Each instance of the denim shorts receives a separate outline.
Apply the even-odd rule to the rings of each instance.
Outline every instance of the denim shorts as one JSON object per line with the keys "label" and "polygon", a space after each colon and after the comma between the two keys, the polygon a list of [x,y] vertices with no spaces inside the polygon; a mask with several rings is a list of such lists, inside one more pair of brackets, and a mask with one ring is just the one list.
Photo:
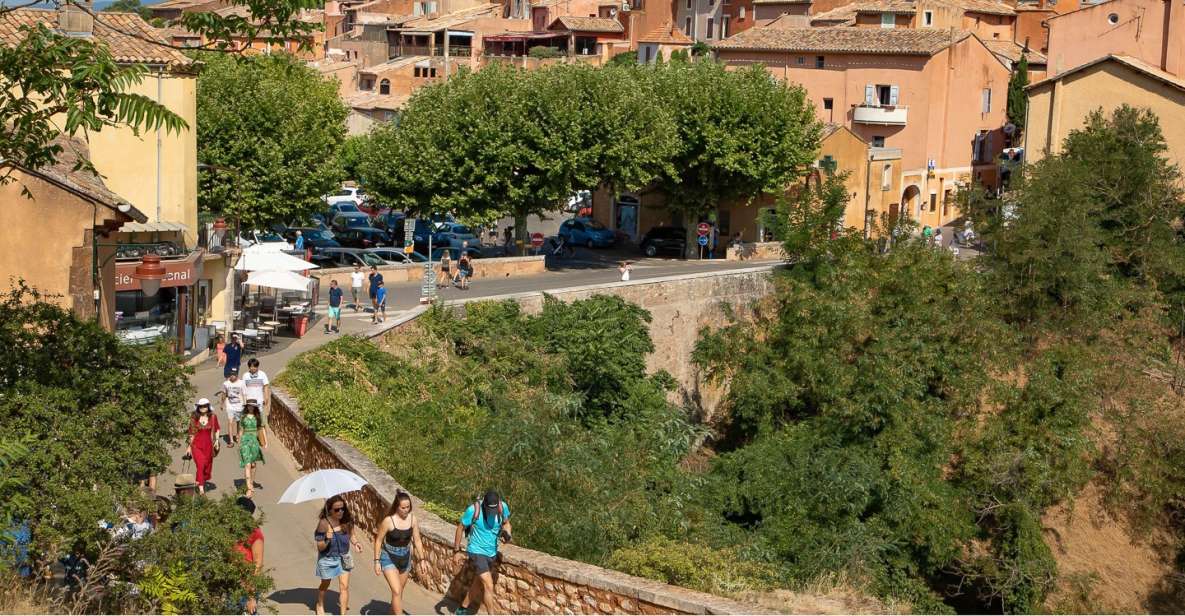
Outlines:
{"label": "denim shorts", "polygon": [[398,547],[385,544],[380,552],[380,564],[383,571],[393,568],[397,569],[400,573],[407,573],[411,570],[412,564],[412,557],[409,546]]}
{"label": "denim shorts", "polygon": [[341,310],[340,306],[336,307],[330,306],[327,311],[329,319],[340,319]]}
{"label": "denim shorts", "polygon": [[479,575],[487,572],[491,572],[497,568],[497,556],[492,557],[473,553],[468,553],[469,565],[474,569],[475,573]]}
{"label": "denim shorts", "polygon": [[342,566],[342,561],[341,556],[331,556],[319,557],[316,562],[315,572],[315,576],[323,580],[336,578],[346,573]]}

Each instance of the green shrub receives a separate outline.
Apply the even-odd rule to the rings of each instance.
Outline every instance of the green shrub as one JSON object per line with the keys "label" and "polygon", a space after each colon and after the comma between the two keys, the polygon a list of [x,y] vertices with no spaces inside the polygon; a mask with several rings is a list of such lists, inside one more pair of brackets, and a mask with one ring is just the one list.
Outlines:
{"label": "green shrub", "polygon": [[528,55],[532,58],[536,58],[545,59],[562,57],[562,53],[558,48],[554,47],[537,46],[530,48]]}
{"label": "green shrub", "polygon": [[775,568],[740,557],[735,549],[713,549],[704,545],[675,541],[661,537],[654,537],[629,547],[616,550],[608,560],[608,566],[627,573],[671,584],[717,594],[735,595],[748,591],[767,590],[774,587],[778,580]]}

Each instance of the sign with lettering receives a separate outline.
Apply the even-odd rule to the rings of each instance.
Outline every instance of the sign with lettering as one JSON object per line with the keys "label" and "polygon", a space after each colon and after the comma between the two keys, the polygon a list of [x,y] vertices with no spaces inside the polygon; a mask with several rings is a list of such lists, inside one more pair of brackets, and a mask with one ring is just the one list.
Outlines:
{"label": "sign with lettering", "polygon": [[[161,287],[182,287],[194,285],[200,277],[202,272],[200,256],[201,252],[197,252],[184,259],[170,260],[162,260],[161,265],[166,269],[166,277],[161,282]],[[128,262],[116,263],[115,272],[115,291],[132,291],[141,289],[141,282],[134,278],[133,274],[140,261],[132,261]]]}

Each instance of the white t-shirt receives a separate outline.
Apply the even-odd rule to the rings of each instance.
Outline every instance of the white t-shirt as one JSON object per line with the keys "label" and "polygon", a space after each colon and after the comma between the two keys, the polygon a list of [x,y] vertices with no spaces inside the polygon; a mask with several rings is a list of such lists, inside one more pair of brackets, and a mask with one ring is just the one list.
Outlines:
{"label": "white t-shirt", "polygon": [[240,381],[245,384],[246,399],[249,400],[253,399],[258,401],[262,407],[266,402],[264,399],[264,387],[271,384],[268,377],[264,371],[260,370],[253,375],[249,370],[240,376]]}
{"label": "white t-shirt", "polygon": [[246,386],[242,380],[237,380],[234,382],[227,380],[223,384],[223,389],[226,399],[227,409],[231,411],[242,411],[245,400]]}
{"label": "white t-shirt", "polygon": [[359,288],[363,286],[363,282],[365,278],[365,272],[352,272],[351,275],[352,287]]}

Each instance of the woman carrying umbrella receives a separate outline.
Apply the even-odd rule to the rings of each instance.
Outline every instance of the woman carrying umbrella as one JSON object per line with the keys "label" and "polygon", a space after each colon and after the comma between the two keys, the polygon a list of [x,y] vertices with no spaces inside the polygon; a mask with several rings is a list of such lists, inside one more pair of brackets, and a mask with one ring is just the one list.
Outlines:
{"label": "woman carrying umbrella", "polygon": [[324,615],[324,601],[326,592],[335,578],[339,580],[339,601],[340,613],[344,615],[348,610],[348,599],[349,571],[353,569],[353,559],[349,550],[351,543],[357,551],[361,552],[361,544],[354,540],[352,536],[354,528],[353,520],[343,497],[338,494],[328,498],[320,514],[320,518],[314,536],[318,554],[315,573],[321,580],[318,591],[315,609],[318,615]]}

